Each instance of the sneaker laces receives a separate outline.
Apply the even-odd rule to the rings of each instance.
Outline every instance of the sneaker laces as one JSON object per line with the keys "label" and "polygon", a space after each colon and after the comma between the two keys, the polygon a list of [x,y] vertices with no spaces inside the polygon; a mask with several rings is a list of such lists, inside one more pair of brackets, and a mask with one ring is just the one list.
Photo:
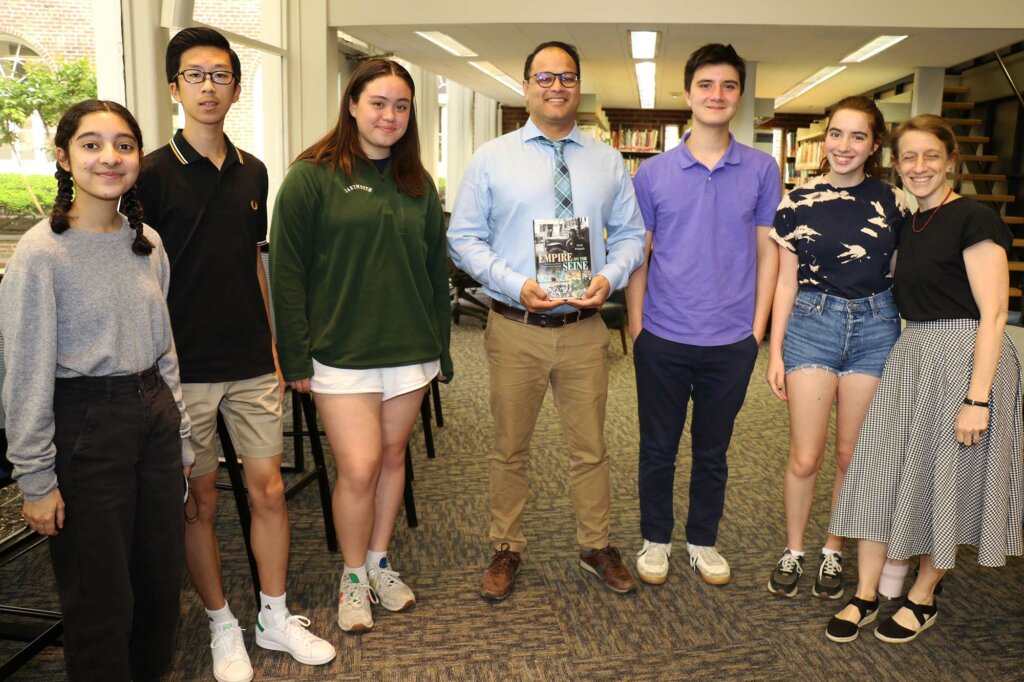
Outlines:
{"label": "sneaker laces", "polygon": [[226,659],[229,664],[248,660],[248,656],[244,646],[244,641],[242,637],[242,633],[244,629],[236,625],[236,626],[219,632],[213,638],[210,645],[210,649],[218,649],[222,642],[228,646],[227,655]]}
{"label": "sneaker laces", "polygon": [[300,615],[291,615],[283,622],[279,626],[287,638],[291,643],[297,640],[308,648],[319,639],[307,630],[311,622],[307,617]]}
{"label": "sneaker laces", "polygon": [[824,555],[819,570],[819,577],[826,576],[833,578],[841,574],[842,572],[842,567],[837,554],[829,553]]}
{"label": "sneaker laces", "polygon": [[660,543],[649,543],[640,551],[639,555],[645,557],[645,561],[656,564],[661,564],[667,562],[669,558],[668,549],[669,545]]}
{"label": "sneaker laces", "polygon": [[690,555],[690,562],[691,568],[696,566],[698,560],[702,560],[706,564],[710,566],[718,566],[720,567],[728,565],[725,560],[717,551],[714,547],[702,547]]}
{"label": "sneaker laces", "polygon": [[370,572],[373,576],[379,587],[386,588],[394,587],[403,583],[399,578],[400,573],[394,570],[390,567],[371,568]]}
{"label": "sneaker laces", "polygon": [[[377,596],[367,583],[361,583],[343,582],[339,595],[339,599],[343,599],[352,605],[357,607],[361,606],[367,601],[372,604],[379,603]],[[306,621],[305,625],[309,626],[309,620],[305,619]]]}
{"label": "sneaker laces", "polygon": [[780,572],[787,575],[795,573],[802,576],[802,567],[799,561],[799,557],[787,551],[778,562]]}

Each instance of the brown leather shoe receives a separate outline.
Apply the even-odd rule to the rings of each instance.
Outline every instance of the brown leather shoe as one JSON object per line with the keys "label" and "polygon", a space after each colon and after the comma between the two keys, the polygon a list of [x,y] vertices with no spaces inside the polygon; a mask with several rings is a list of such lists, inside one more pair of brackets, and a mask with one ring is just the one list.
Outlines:
{"label": "brown leather shoe", "polygon": [[504,542],[495,553],[490,564],[481,581],[480,592],[485,599],[496,601],[504,600],[512,591],[517,573],[521,562],[521,553],[510,551],[510,545]]}
{"label": "brown leather shoe", "polygon": [[628,593],[636,590],[637,584],[624,564],[618,550],[610,545],[597,551],[593,549],[581,551],[580,558],[580,567],[598,576],[608,588],[615,592],[622,594]]}

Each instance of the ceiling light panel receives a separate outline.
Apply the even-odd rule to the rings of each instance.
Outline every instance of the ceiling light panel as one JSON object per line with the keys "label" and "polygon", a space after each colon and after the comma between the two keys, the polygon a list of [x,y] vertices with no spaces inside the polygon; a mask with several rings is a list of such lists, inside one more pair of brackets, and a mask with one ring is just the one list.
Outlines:
{"label": "ceiling light panel", "polygon": [[653,109],[655,105],[656,83],[656,66],[654,61],[644,61],[635,63],[635,69],[638,87],[640,106],[643,109]]}
{"label": "ceiling light panel", "polygon": [[834,66],[823,68],[808,78],[794,86],[778,97],[774,101],[774,106],[776,110],[791,101],[799,97],[818,85],[847,69],[847,66]]}
{"label": "ceiling light panel", "polygon": [[479,55],[443,32],[431,31],[415,31],[416,34],[443,49],[453,55],[461,57],[475,57]]}
{"label": "ceiling light panel", "polygon": [[659,33],[656,31],[629,31],[631,44],[631,53],[633,59],[639,59],[648,60],[653,59],[657,56],[657,52]]}
{"label": "ceiling light panel", "polygon": [[862,62],[893,46],[909,37],[905,35],[899,35],[897,36],[880,36],[862,46],[842,59],[840,63],[857,63]]}
{"label": "ceiling light panel", "polygon": [[479,70],[497,81],[514,92],[518,95],[522,96],[522,85],[489,62],[483,61],[469,61],[468,63]]}

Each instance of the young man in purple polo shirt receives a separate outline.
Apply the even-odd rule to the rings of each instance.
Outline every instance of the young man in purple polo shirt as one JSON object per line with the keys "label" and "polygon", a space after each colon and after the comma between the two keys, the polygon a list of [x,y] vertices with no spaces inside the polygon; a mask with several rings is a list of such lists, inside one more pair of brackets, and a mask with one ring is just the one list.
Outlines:
{"label": "young man in purple polo shirt", "polygon": [[694,125],[677,148],[643,162],[633,182],[647,229],[645,263],[631,275],[627,289],[630,331],[633,338],[640,432],[639,491],[643,545],[638,555],[637,570],[643,581],[659,585],[667,580],[673,523],[673,489],[675,462],[689,402],[692,398],[692,467],[686,535],[690,565],[709,584],[724,585],[732,578],[728,563],[715,549],[728,472],[726,456],[736,415],[741,408],[769,314],[778,270],[778,255],[768,234],[781,194],[780,170],[771,156],[736,142],[728,130],[744,88],[745,64],[730,45],[706,44],[691,55],[685,67],[685,90]]}

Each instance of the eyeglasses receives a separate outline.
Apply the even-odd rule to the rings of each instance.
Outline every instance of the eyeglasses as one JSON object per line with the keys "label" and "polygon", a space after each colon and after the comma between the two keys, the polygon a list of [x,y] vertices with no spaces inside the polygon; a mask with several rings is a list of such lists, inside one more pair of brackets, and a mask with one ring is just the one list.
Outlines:
{"label": "eyeglasses", "polygon": [[235,73],[228,71],[215,71],[209,72],[198,69],[185,69],[175,74],[175,78],[181,76],[187,83],[194,84],[204,83],[208,76],[215,85],[229,85],[236,81]]}
{"label": "eyeglasses", "polygon": [[570,88],[574,88],[580,82],[580,77],[577,73],[571,72],[554,73],[543,71],[537,73],[530,77],[535,80],[540,87],[545,88],[551,87],[554,83],[556,78],[560,81],[563,87]]}

